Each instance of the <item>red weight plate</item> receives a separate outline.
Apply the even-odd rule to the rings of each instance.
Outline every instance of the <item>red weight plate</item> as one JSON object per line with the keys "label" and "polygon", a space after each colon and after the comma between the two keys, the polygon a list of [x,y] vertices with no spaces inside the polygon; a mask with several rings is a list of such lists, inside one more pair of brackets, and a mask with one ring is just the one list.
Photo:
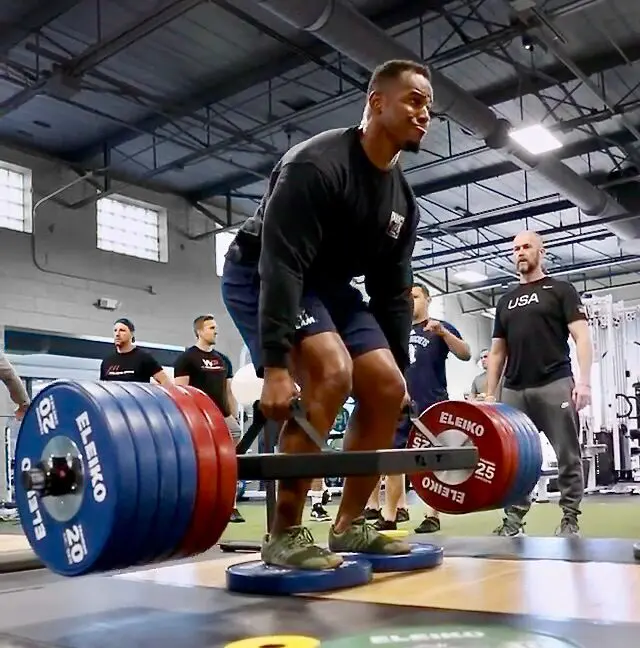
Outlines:
{"label": "red weight plate", "polygon": [[172,554],[173,558],[186,557],[197,555],[209,536],[210,532],[211,519],[217,509],[218,493],[218,482],[216,474],[218,467],[217,448],[204,415],[189,393],[186,393],[175,385],[165,385],[160,387],[170,396],[182,413],[189,427],[197,459],[197,494],[192,518],[186,533]]}
{"label": "red weight plate", "polygon": [[506,447],[510,448],[509,452],[504,455],[505,465],[509,475],[506,490],[503,494],[502,499],[496,502],[487,510],[502,506],[504,500],[513,487],[518,471],[520,450],[518,441],[508,418],[501,412],[487,403],[477,402],[474,404],[486,413],[494,422],[496,426],[496,430],[501,434]]}
{"label": "red weight plate", "polygon": [[229,523],[234,508],[237,485],[237,476],[238,468],[235,444],[224,418],[218,407],[204,392],[191,386],[177,388],[184,390],[196,403],[204,415],[216,444],[218,464],[218,492],[216,508],[212,513],[208,535],[206,539],[206,545],[201,548],[203,552],[215,545],[218,541]]}
{"label": "red weight plate", "polygon": [[[447,447],[460,447],[470,443],[478,448],[479,460],[475,469],[417,473],[409,477],[417,495],[430,506],[443,513],[454,514],[463,514],[494,507],[505,496],[512,473],[512,466],[509,458],[513,456],[511,441],[503,437],[492,417],[474,403],[465,401],[446,401],[432,406],[421,414],[420,421],[437,439],[440,445]],[[430,447],[431,443],[413,426],[410,432],[408,448]]]}

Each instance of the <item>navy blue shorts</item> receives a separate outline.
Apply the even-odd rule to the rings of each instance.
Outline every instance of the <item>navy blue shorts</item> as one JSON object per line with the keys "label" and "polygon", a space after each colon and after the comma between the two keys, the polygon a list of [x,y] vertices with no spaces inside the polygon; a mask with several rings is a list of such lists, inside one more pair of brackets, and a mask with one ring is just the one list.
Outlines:
{"label": "navy blue shorts", "polygon": [[[341,338],[350,354],[353,358],[376,349],[389,348],[387,340],[374,316],[369,310],[360,292],[348,283],[336,290],[332,289],[330,296],[320,298],[317,294],[309,292],[303,294],[297,327],[295,334],[295,342],[316,334],[326,332],[336,332]],[[258,309],[260,289],[258,270],[255,265],[244,265],[227,258],[224,266],[221,289],[224,303],[250,353],[256,372],[261,375],[261,352],[259,336],[259,322]]]}

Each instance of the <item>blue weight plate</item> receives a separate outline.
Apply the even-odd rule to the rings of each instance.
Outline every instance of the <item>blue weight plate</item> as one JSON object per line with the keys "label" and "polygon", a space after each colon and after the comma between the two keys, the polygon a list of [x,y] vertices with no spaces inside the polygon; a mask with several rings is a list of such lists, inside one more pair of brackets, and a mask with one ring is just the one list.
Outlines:
{"label": "blue weight plate", "polygon": [[511,499],[512,494],[518,490],[523,482],[524,474],[524,466],[522,462],[523,449],[522,446],[522,439],[519,438],[519,430],[513,426],[512,422],[500,403],[483,406],[493,409],[498,416],[498,420],[501,422],[505,429],[505,433],[508,433],[514,440],[516,445],[515,470],[508,488],[501,501],[495,503],[492,507],[483,509],[484,510],[494,510],[499,507],[504,507]]}
{"label": "blue weight plate", "polygon": [[519,410],[513,407],[502,404],[501,406],[506,416],[510,418],[514,426],[518,428],[520,441],[523,450],[522,465],[522,479],[516,491],[515,487],[509,497],[509,504],[521,501],[527,497],[532,491],[538,479],[534,478],[537,472],[537,463],[538,459],[535,451],[536,443],[540,444],[535,429],[528,424],[528,418]]}
{"label": "blue weight plate", "polygon": [[531,452],[532,448],[531,443],[530,434],[526,426],[522,426],[522,421],[519,410],[502,403],[503,413],[510,421],[518,440],[520,451],[520,455],[518,475],[518,479],[511,491],[505,500],[505,506],[520,502],[529,494],[528,488],[531,472]]}
{"label": "blue weight plate", "polygon": [[516,502],[521,501],[527,497],[530,493],[530,489],[529,484],[531,476],[532,462],[532,447],[530,431],[523,425],[521,420],[515,415],[512,424],[519,429],[519,441],[522,451],[521,479],[518,485],[518,490],[514,490],[512,494],[512,502]]}
{"label": "blue weight plate", "polygon": [[540,478],[542,473],[543,455],[542,445],[540,437],[540,433],[529,416],[518,410],[516,410],[524,427],[529,431],[529,436],[531,451],[531,461],[529,465],[531,471],[528,478],[528,483],[525,489],[529,493],[533,491]]}
{"label": "blue weight plate", "polygon": [[162,410],[154,397],[142,389],[135,383],[122,383],[118,385],[134,399],[145,418],[155,446],[155,451],[158,462],[159,474],[158,501],[155,518],[148,538],[145,543],[146,551],[141,558],[141,563],[148,564],[168,555],[173,548],[173,539],[169,536],[177,511],[179,496],[180,481],[177,452],[167,421]]}
{"label": "blue weight plate", "polygon": [[100,384],[92,381],[77,381],[84,391],[91,395],[103,410],[112,434],[117,433],[121,442],[126,444],[128,454],[126,458],[129,472],[120,476],[124,495],[122,500],[127,499],[127,515],[118,522],[117,530],[108,551],[97,567],[104,572],[117,568],[121,565],[131,566],[128,539],[137,520],[139,491],[138,462],[136,456],[136,448],[127,421],[123,415],[121,409],[114,400],[105,391]]}
{"label": "blue weight plate", "polygon": [[524,492],[531,493],[541,476],[543,457],[541,440],[540,439],[540,434],[530,417],[521,411],[515,408],[511,408],[514,416],[519,420],[521,424],[528,432],[528,438],[530,446],[530,460],[528,466],[529,472],[524,489]]}
{"label": "blue weight plate", "polygon": [[431,544],[411,543],[412,550],[410,554],[398,555],[371,554],[357,553],[345,553],[341,554],[345,559],[367,561],[371,564],[373,573],[382,572],[400,572],[421,570],[436,567],[442,564],[444,555],[444,548]]}
{"label": "blue weight plate", "polygon": [[179,500],[173,524],[167,535],[168,554],[159,557],[159,559],[168,559],[180,545],[189,526],[194,509],[197,490],[197,461],[190,431],[184,417],[173,400],[162,390],[151,384],[136,384],[138,388],[153,397],[161,409],[172,433],[172,437],[178,460],[179,488]]}
{"label": "blue weight plate", "polygon": [[526,486],[528,471],[529,444],[527,431],[522,428],[519,422],[518,417],[513,415],[514,409],[501,403],[494,404],[496,410],[502,414],[503,418],[507,420],[518,443],[518,461],[516,474],[513,480],[512,485],[502,502],[502,507],[505,507],[521,499],[520,495]]}
{"label": "blue weight plate", "polygon": [[134,447],[127,427],[117,408],[105,405],[95,385],[87,386],[74,381],[60,380],[48,385],[35,397],[24,418],[17,440],[15,454],[16,472],[27,470],[50,456],[73,456],[82,459],[83,477],[80,488],[73,495],[40,497],[33,491],[26,491],[22,486],[20,478],[16,478],[16,500],[23,529],[34,552],[51,571],[66,576],[75,576],[110,568],[114,561],[114,550],[134,519],[138,484]]}
{"label": "blue weight plate", "polygon": [[105,398],[115,401],[126,421],[134,443],[138,472],[138,496],[135,520],[128,534],[122,539],[127,548],[123,553],[127,559],[126,563],[118,564],[117,569],[142,563],[142,556],[147,554],[147,542],[153,527],[158,506],[158,496],[160,479],[158,461],[153,437],[149,429],[149,425],[135,399],[117,383],[109,382],[102,382],[97,384],[105,393]]}
{"label": "blue weight plate", "polygon": [[370,562],[361,560],[345,560],[338,568],[327,570],[299,570],[266,565],[260,561],[254,561],[232,565],[226,569],[226,584],[229,591],[248,594],[279,595],[287,595],[323,592],[358,586],[369,583],[372,578],[372,568]]}

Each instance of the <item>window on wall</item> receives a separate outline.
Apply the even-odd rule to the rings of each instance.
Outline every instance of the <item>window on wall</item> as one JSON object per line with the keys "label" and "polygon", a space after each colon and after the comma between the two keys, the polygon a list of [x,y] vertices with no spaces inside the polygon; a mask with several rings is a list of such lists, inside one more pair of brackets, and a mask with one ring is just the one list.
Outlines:
{"label": "window on wall", "polygon": [[0,161],[0,228],[8,229],[28,233],[32,233],[32,177],[31,170]]}
{"label": "window on wall", "polygon": [[225,258],[226,253],[238,230],[238,227],[232,230],[228,230],[215,234],[215,258],[216,270],[218,277],[222,276]]}
{"label": "window on wall", "polygon": [[167,221],[166,209],[120,196],[112,196],[98,199],[97,204],[97,247],[103,250],[125,255],[158,262],[168,262]]}

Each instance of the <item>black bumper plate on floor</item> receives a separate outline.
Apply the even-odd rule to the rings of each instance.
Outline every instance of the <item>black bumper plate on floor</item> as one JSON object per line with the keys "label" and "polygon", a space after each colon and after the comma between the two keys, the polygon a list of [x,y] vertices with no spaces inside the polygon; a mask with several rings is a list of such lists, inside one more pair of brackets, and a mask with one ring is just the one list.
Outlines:
{"label": "black bumper plate on floor", "polygon": [[[230,607],[230,595],[210,589],[206,595],[210,611],[176,611],[142,608],[127,608],[91,615],[32,624],[12,629],[10,634],[0,635],[0,648],[31,648],[35,646],[63,648],[121,648],[125,646],[153,646],[157,648],[220,648],[230,642],[258,635],[298,635],[317,637],[328,648],[358,648],[399,645],[405,648],[436,645],[452,648],[477,648],[498,645],[522,645],[549,648],[600,648],[604,646],[635,646],[640,632],[640,624],[607,624],[582,621],[560,621],[521,616],[360,603],[293,598],[234,597]],[[167,596],[178,597],[176,588],[167,587]]]}
{"label": "black bumper plate on floor", "polygon": [[537,537],[469,537],[449,538],[436,535],[415,535],[415,540],[434,542],[444,547],[446,557],[467,557],[503,560],[558,560],[570,562],[604,562],[624,564],[633,564],[637,562],[634,558],[633,549],[634,541],[618,539]]}

